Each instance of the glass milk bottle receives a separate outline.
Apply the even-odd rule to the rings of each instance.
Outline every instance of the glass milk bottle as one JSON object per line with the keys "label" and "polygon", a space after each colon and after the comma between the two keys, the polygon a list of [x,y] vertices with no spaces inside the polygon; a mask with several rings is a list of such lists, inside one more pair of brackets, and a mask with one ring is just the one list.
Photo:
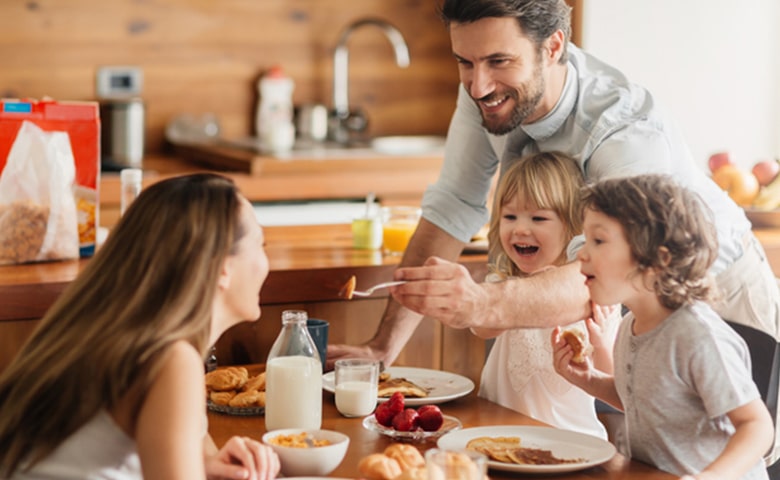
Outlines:
{"label": "glass milk bottle", "polygon": [[266,391],[265,422],[267,431],[288,428],[319,429],[321,425],[322,409],[322,367],[317,349],[306,327],[307,315],[305,311],[287,310],[282,313],[282,330],[270,350],[266,364]]}

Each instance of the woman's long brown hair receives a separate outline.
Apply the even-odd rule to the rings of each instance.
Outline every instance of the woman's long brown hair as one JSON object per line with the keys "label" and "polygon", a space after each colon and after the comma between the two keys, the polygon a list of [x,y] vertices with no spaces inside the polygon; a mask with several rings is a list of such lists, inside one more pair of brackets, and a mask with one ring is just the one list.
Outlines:
{"label": "woman's long brown hair", "polygon": [[101,409],[110,409],[136,384],[145,392],[157,374],[161,353],[174,342],[184,339],[205,356],[211,325],[212,303],[220,270],[226,257],[243,234],[240,222],[240,197],[235,185],[227,178],[209,174],[198,174],[163,180],[149,187],[136,199],[83,271],[52,306],[14,361],[0,377],[0,477],[10,476],[17,468],[28,467],[45,457]]}

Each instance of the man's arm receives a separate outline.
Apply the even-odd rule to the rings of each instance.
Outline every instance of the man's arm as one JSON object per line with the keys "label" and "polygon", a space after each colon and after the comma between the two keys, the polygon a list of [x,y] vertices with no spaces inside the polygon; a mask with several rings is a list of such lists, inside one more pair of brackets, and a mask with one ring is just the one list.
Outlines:
{"label": "man's arm", "polygon": [[451,327],[458,328],[478,327],[496,329],[505,329],[523,327],[548,327],[567,324],[588,317],[590,313],[589,293],[579,270],[579,262],[574,262],[527,277],[509,279],[503,282],[476,284],[464,266],[439,258],[429,258],[422,267],[399,268],[394,278],[410,282],[390,289],[394,298],[407,308],[420,314],[432,317]]}
{"label": "man's arm", "polygon": [[[369,357],[381,360],[387,365],[391,364],[397,357],[421,321],[422,316],[402,306],[392,298],[390,298],[374,337],[364,345],[351,346],[347,345],[328,345],[327,366],[331,368],[336,359],[356,356]],[[455,261],[462,251],[464,244],[425,219],[421,219],[400,263],[400,267],[420,266],[429,257],[434,255]]]}

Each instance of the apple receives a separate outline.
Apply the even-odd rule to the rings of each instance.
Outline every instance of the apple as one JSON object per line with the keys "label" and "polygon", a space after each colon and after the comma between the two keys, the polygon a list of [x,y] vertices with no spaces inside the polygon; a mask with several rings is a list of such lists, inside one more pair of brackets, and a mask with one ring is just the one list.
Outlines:
{"label": "apple", "polygon": [[709,168],[711,173],[713,173],[723,165],[732,164],[731,158],[729,152],[724,151],[712,154],[709,158],[708,163]]}
{"label": "apple", "polygon": [[757,162],[753,167],[751,171],[758,181],[760,186],[766,186],[774,180],[780,172],[780,163],[774,160],[766,160]]}
{"label": "apple", "polygon": [[731,197],[734,202],[741,206],[750,206],[760,190],[758,180],[755,175],[738,167],[733,164],[725,164],[712,173],[712,180]]}

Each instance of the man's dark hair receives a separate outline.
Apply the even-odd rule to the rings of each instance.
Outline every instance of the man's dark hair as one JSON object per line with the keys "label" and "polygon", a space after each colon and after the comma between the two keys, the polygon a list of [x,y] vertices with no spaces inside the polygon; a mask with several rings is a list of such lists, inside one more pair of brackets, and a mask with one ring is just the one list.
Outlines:
{"label": "man's dark hair", "polygon": [[453,23],[470,23],[484,18],[493,17],[500,18],[509,17],[517,19],[522,32],[526,35],[536,44],[537,48],[556,31],[560,29],[564,34],[565,38],[564,47],[559,63],[564,64],[568,60],[567,45],[571,35],[571,9],[564,0],[444,0],[439,10],[441,18],[448,27]]}

